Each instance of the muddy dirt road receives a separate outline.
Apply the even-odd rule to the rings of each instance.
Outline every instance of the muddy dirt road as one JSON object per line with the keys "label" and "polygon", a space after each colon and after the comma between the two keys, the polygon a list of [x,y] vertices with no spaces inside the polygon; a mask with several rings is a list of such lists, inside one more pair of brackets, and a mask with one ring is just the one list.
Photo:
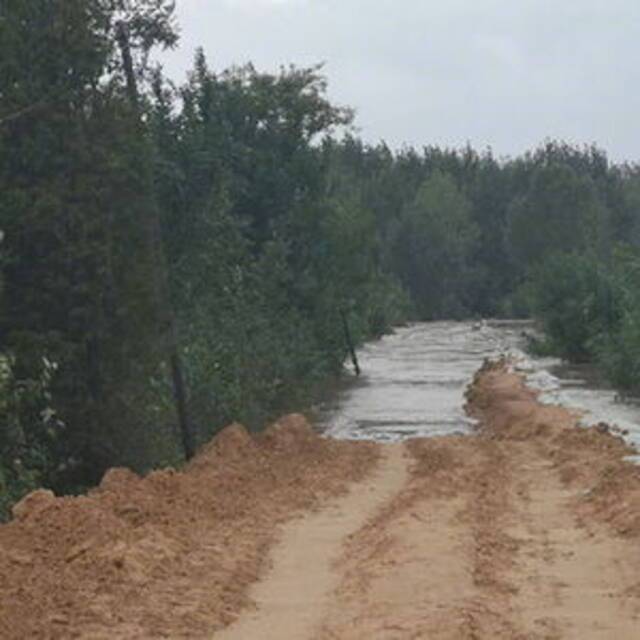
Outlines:
{"label": "muddy dirt road", "polygon": [[469,410],[482,424],[476,436],[453,435],[386,445],[326,440],[313,434],[300,416],[287,418],[256,440],[236,426],[222,433],[184,474],[162,472],[141,480],[117,471],[89,498],[60,500],[39,493],[18,506],[14,523],[0,528],[0,632],[2,638],[211,638],[217,640],[317,640],[394,639],[635,640],[640,637],[640,469],[623,460],[631,451],[603,425],[592,429],[576,428],[576,417],[564,408],[541,405],[519,377],[501,363],[482,369],[469,392]]}
{"label": "muddy dirt road", "polygon": [[[540,406],[518,377],[500,368],[482,373],[472,393],[472,409],[484,422],[479,436],[415,440],[388,450],[375,477],[376,490],[364,482],[326,512],[311,515],[289,524],[273,554],[273,567],[252,592],[257,608],[217,637],[225,639],[264,638],[355,639],[517,639],[633,640],[640,637],[640,548],[638,537],[640,474],[620,461],[626,447],[619,441],[596,430],[578,432],[567,410]],[[307,542],[307,557],[294,569],[287,567],[292,549]],[[369,520],[360,527],[361,509],[370,511]],[[312,532],[328,528],[318,545]],[[393,488],[393,495],[380,502],[379,498]],[[624,493],[621,497],[609,484],[613,482]]]}

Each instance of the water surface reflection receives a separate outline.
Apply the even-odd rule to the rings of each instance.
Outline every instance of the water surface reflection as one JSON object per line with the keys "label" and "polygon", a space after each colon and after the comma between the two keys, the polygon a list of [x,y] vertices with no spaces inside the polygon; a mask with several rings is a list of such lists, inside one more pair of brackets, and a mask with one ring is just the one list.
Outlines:
{"label": "water surface reflection", "polygon": [[516,323],[507,323],[436,322],[413,324],[366,346],[358,353],[363,373],[360,378],[350,380],[336,397],[321,407],[319,413],[319,425],[329,436],[353,439],[397,440],[408,437],[441,435],[455,433],[469,433],[473,422],[463,413],[464,389],[485,358],[495,356],[517,345],[522,327]]}
{"label": "water surface reflection", "polygon": [[640,447],[640,404],[635,401],[620,402],[617,395],[591,366],[568,366],[557,359],[531,357],[524,352],[524,333],[532,330],[530,322],[490,321],[486,322],[441,322],[412,324],[364,347],[358,352],[363,372],[360,378],[350,377],[339,392],[316,409],[316,422],[321,430],[332,437],[392,441],[408,438],[472,432],[473,422],[464,412],[464,389],[485,358],[507,355],[517,361],[517,368],[527,375],[530,384],[542,390],[541,399],[546,402],[558,404],[583,411],[583,424],[593,424],[602,421],[618,426],[626,432],[629,441]]}

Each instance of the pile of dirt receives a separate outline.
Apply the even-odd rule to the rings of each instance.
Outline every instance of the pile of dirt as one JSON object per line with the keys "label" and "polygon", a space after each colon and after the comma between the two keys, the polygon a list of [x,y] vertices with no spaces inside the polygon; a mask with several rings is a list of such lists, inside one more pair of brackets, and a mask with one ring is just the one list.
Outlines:
{"label": "pile of dirt", "polygon": [[323,498],[343,493],[351,482],[363,478],[374,466],[380,454],[374,445],[365,443],[337,443],[317,436],[302,415],[287,416],[255,438],[238,424],[223,430],[181,473],[170,469],[152,472],[142,479],[127,469],[113,469],[106,474],[100,486],[85,496],[57,498],[43,489],[29,495],[14,507],[14,521],[0,527],[0,635],[3,639],[46,638],[187,638],[207,636],[234,620],[241,608],[251,606],[246,589],[266,567],[266,552],[277,534],[278,525],[296,514],[296,510],[313,508]]}
{"label": "pile of dirt", "polygon": [[486,363],[468,392],[468,410],[480,420],[476,437],[446,436],[408,441],[406,447],[411,458],[408,481],[366,524],[347,538],[335,566],[342,578],[317,634],[309,636],[321,640],[376,638],[506,639],[523,638],[637,638],[638,603],[638,542],[625,536],[638,531],[630,516],[640,510],[632,501],[640,482],[631,477],[638,471],[623,460],[629,448],[602,425],[590,430],[577,426],[578,416],[562,408],[542,405],[520,376],[511,373],[508,362]]}
{"label": "pile of dirt", "polygon": [[585,492],[581,501],[580,510],[584,516],[595,516],[611,525],[619,535],[634,537],[640,537],[640,467],[628,463],[622,464],[612,462],[602,468],[598,477],[589,490]]}
{"label": "pile of dirt", "polygon": [[[637,604],[637,592],[637,539],[640,535],[640,469],[624,459],[633,452],[608,424],[586,429],[578,426],[579,415],[560,407],[544,406],[505,361],[485,364],[467,392],[467,410],[480,421],[477,437],[455,436],[413,440],[402,446],[326,440],[316,435],[302,415],[287,416],[254,437],[237,423],[222,431],[181,473],[167,468],[142,478],[124,468],[108,471],[100,485],[86,496],[57,498],[44,489],[31,494],[14,507],[14,521],[0,528],[0,638],[89,638],[93,639],[208,638],[239,618],[251,628],[254,593],[265,620],[277,620],[267,637],[287,638],[289,602],[302,609],[296,619],[311,615],[319,633],[302,637],[335,638],[419,637],[442,638],[636,637]],[[261,592],[248,590],[268,568],[271,557],[275,566]],[[299,590],[313,582],[307,602]],[[259,599],[272,585],[276,598]],[[280,527],[304,510],[305,517]],[[356,481],[363,481],[356,491],[346,492]],[[322,501],[345,493],[342,501]]]}
{"label": "pile of dirt", "polygon": [[520,375],[509,372],[508,364],[504,361],[486,363],[476,375],[467,392],[467,410],[481,421],[483,430],[493,438],[511,440],[529,440],[535,438],[536,444],[553,463],[564,483],[579,490],[578,511],[584,518],[592,517],[611,526],[617,533],[627,536],[640,537],[640,467],[625,459],[637,453],[622,437],[616,428],[605,423],[586,428],[579,425],[580,415],[563,407],[543,405],[537,401],[538,393],[528,388]]}

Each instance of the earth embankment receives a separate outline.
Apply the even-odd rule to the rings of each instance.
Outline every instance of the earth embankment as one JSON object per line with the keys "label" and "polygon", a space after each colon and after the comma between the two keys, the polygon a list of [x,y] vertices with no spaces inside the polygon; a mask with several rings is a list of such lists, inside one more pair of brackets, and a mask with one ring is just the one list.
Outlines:
{"label": "earth embankment", "polygon": [[521,379],[503,362],[484,366],[468,391],[468,411],[481,421],[477,434],[413,440],[395,445],[331,441],[315,435],[301,416],[288,417],[256,439],[237,426],[226,429],[183,473],[161,471],[142,479],[120,469],[109,473],[99,488],[84,498],[55,498],[40,491],[16,506],[14,522],[0,528],[0,636],[4,638],[275,638],[297,640],[405,639],[636,640],[640,625],[640,469],[624,459],[631,451],[604,423],[588,430],[577,426],[577,416],[562,408],[542,405]]}
{"label": "earth embankment", "polygon": [[294,415],[281,420],[260,436],[252,437],[239,424],[227,428],[182,472],[159,470],[143,478],[120,468],[108,473],[99,487],[86,496],[57,498],[42,490],[29,495],[14,508],[14,521],[0,528],[0,638],[7,640],[88,638],[92,639],[207,638],[233,621],[240,612],[250,609],[248,589],[266,569],[279,526],[297,513],[313,510],[330,498],[343,494],[351,483],[368,475],[381,455],[375,445],[363,443],[339,443],[317,437],[303,417]]}

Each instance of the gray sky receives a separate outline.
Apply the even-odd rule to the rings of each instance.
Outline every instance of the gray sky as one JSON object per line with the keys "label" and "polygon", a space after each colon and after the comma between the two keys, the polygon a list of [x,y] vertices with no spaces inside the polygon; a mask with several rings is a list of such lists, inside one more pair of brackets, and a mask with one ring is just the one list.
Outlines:
{"label": "gray sky", "polygon": [[595,142],[606,149],[614,160],[640,160],[640,1],[632,0],[176,0],[182,36],[179,50],[162,55],[167,74],[180,81],[191,64],[195,47],[202,45],[214,69],[251,61],[261,70],[276,70],[280,64],[307,65],[325,61],[331,98],[337,103],[355,107],[360,135],[370,143],[385,139],[393,148],[403,144],[460,146],[469,141],[476,149],[491,146],[498,155],[518,154],[549,137],[580,143]]}

